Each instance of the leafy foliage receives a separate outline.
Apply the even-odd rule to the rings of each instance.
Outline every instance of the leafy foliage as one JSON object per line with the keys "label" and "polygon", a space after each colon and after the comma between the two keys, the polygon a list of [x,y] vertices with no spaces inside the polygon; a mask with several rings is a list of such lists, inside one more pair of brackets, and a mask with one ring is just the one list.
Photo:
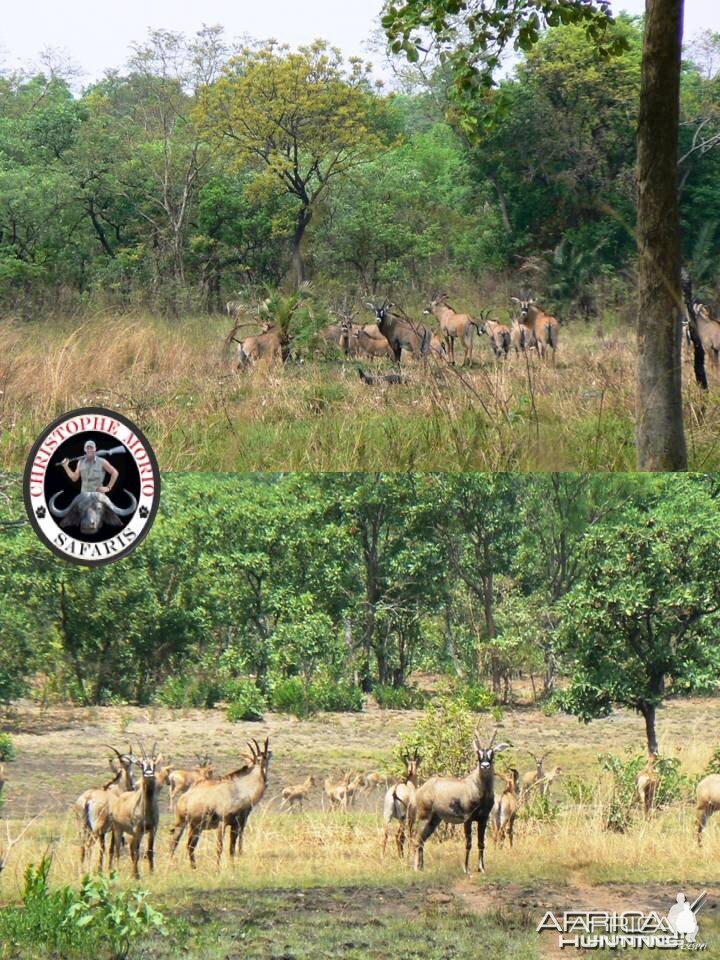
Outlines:
{"label": "leafy foliage", "polygon": [[11,761],[15,759],[17,755],[17,750],[10,734],[0,732],[0,761]]}

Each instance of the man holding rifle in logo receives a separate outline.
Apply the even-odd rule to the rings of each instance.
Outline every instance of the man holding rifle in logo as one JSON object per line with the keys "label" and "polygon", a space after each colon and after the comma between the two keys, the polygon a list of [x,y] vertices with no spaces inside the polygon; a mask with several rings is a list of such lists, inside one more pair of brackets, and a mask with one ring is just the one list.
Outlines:
{"label": "man holding rifle in logo", "polygon": [[[60,464],[64,469],[68,477],[74,482],[81,478],[81,492],[95,492],[103,494],[107,494],[111,491],[117,480],[119,474],[116,468],[106,460],[98,456],[95,441],[89,440],[84,445],[85,456],[78,458],[77,467],[73,471],[69,466],[69,459],[65,458]],[[103,483],[105,473],[109,474],[110,478],[108,484]]]}

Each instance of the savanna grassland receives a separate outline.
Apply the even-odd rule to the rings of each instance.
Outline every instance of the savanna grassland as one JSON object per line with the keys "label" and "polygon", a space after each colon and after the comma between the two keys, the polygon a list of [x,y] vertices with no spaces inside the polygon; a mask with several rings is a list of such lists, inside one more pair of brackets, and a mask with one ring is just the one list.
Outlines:
{"label": "savanna grassland", "polygon": [[[163,790],[156,870],[152,878],[143,870],[142,885],[168,919],[168,937],[155,936],[133,948],[135,956],[224,958],[413,957],[433,958],[533,958],[562,956],[548,934],[540,938],[534,931],[546,909],[668,909],[679,889],[694,895],[707,888],[710,898],[699,919],[707,957],[720,955],[717,871],[720,824],[710,821],[701,851],[692,836],[692,799],[687,795],[646,822],[636,810],[626,833],[612,833],[604,828],[610,787],[597,762],[598,753],[637,750],[642,739],[641,720],[626,710],[586,726],[560,713],[549,716],[530,705],[506,710],[499,728],[514,747],[497,766],[533,766],[525,750],[553,749],[552,762],[562,765],[563,775],[553,786],[554,818],[518,820],[514,849],[488,844],[486,876],[462,877],[462,842],[457,836],[427,844],[425,873],[416,874],[392,852],[380,854],[382,789],[366,792],[347,814],[323,810],[321,785],[314,787],[302,814],[278,811],[281,789],[313,772],[318,780],[350,770],[390,769],[396,740],[418,719],[414,712],[371,709],[352,717],[329,713],[305,722],[270,713],[262,723],[229,724],[220,711],[153,708],[39,708],[21,704],[5,713],[3,728],[11,731],[19,754],[6,768],[6,815],[15,834],[35,816],[20,843],[13,848],[2,878],[1,898],[7,905],[17,898],[25,865],[52,850],[54,883],[79,881],[77,832],[69,806],[81,790],[106,779],[105,744],[155,740],[173,762],[191,761],[198,750],[208,750],[221,770],[232,768],[248,737],[269,737],[273,751],[267,794],[250,819],[243,857],[237,867],[214,867],[214,837],[206,834],[200,844],[197,873],[190,870],[182,847],[173,862],[167,855],[168,801]],[[716,744],[711,734],[719,706],[716,699],[671,700],[658,718],[662,754],[680,758],[683,772],[692,777],[702,772]],[[579,777],[592,789],[584,802],[572,801],[566,785]],[[14,953],[5,944],[0,956],[36,956],[30,948]],[[122,862],[119,884],[129,884],[128,862]]]}
{"label": "savanna grassland", "polygon": [[[10,321],[0,325],[0,468],[21,470],[27,451],[42,428],[58,414],[78,406],[103,405],[126,413],[147,433],[164,470],[294,471],[299,470],[626,470],[634,468],[634,337],[629,328],[576,322],[562,327],[556,363],[540,361],[535,353],[494,360],[486,338],[476,336],[472,368],[450,367],[444,361],[406,362],[407,384],[363,384],[358,377],[358,365],[386,374],[390,364],[331,356],[308,345],[297,351],[299,362],[260,365],[237,373],[232,349],[223,343],[230,327],[226,317],[173,321],[144,316],[102,314],[83,321],[55,321],[42,326]],[[692,470],[711,471],[720,466],[720,401],[712,371],[710,392],[704,396],[695,386],[690,365],[686,364],[685,416]]]}

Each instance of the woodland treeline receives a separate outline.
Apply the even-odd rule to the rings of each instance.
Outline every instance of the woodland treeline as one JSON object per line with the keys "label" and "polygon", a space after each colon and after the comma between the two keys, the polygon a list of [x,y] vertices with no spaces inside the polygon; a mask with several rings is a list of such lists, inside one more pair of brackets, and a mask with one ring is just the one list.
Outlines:
{"label": "woodland treeline", "polygon": [[[642,35],[642,21],[621,16],[613,28],[627,40],[625,52],[605,61],[579,25],[550,28],[491,92],[474,125],[454,111],[451,80],[438,65],[410,66],[398,55],[394,90],[376,86],[365,65],[319,43],[294,53],[278,44],[233,48],[219,27],[205,28],[192,38],[157,30],[136,47],[126,67],[77,93],[61,69],[0,73],[0,309],[28,319],[83,306],[143,307],[168,312],[217,310],[236,294],[310,277],[333,302],[384,291],[426,291],[439,286],[492,289],[493,277],[511,273],[514,280],[577,316],[626,306],[634,272],[635,143]],[[719,37],[708,34],[689,48],[683,76],[680,174],[684,249],[697,289],[713,290],[720,262]]]}
{"label": "woodland treeline", "polygon": [[[252,689],[277,709],[294,690],[314,690],[334,708],[360,709],[364,693],[375,691],[382,702],[400,706],[415,702],[406,682],[414,670],[445,674],[461,689],[471,689],[484,705],[510,698],[516,677],[533,675],[537,692],[586,719],[606,713],[615,702],[632,706],[653,722],[655,709],[667,695],[716,690],[720,676],[720,485],[716,476],[525,474],[414,474],[166,475],[158,518],[148,539],[127,558],[106,568],[86,569],[56,561],[26,524],[7,525],[0,535],[0,698],[9,699],[29,692],[41,699],[69,698],[79,703],[154,702],[204,705]],[[9,479],[2,513],[10,520],[22,516],[16,481]]]}

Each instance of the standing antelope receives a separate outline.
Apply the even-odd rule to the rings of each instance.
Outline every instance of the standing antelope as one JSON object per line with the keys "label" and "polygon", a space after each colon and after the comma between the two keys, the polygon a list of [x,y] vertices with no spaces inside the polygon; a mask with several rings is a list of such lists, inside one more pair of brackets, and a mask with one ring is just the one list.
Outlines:
{"label": "standing antelope", "polygon": [[544,357],[547,349],[552,348],[554,363],[558,340],[559,323],[556,318],[547,314],[541,309],[533,298],[521,299],[512,296],[510,300],[520,306],[520,321],[531,333],[532,346],[536,346],[540,357]]}
{"label": "standing antelope", "polygon": [[531,348],[537,344],[530,330],[524,326],[517,317],[512,317],[510,335],[511,345],[517,357],[521,352],[525,353],[526,349]]}
{"label": "standing antelope", "polygon": [[713,314],[711,308],[697,299],[694,299],[693,306],[696,320],[697,334],[707,355],[709,356],[713,369],[717,373],[720,362],[720,323]]}
{"label": "standing antelope", "polygon": [[109,803],[109,813],[112,830],[112,836],[110,852],[110,864],[112,868],[113,856],[118,864],[123,835],[129,835],[133,878],[139,879],[139,868],[140,850],[143,838],[147,837],[146,856],[150,872],[154,872],[154,843],[159,821],[159,793],[155,773],[160,758],[156,753],[157,743],[149,756],[142,747],[142,757],[136,762],[141,769],[142,775],[139,788],[113,796]]}
{"label": "standing antelope", "polygon": [[400,365],[402,350],[406,351],[415,357],[420,358],[427,356],[430,347],[431,331],[422,324],[415,323],[402,312],[395,312],[396,305],[385,300],[381,307],[367,301],[366,305],[374,312],[379,330],[386,338],[392,350],[394,361]]}
{"label": "standing antelope", "polygon": [[652,814],[654,807],[658,783],[658,774],[656,768],[656,763],[659,755],[653,753],[649,753],[646,765],[638,774],[636,778],[636,790],[645,816],[648,817]]}
{"label": "standing antelope", "polygon": [[698,783],[696,794],[697,799],[696,812],[696,837],[699,846],[702,842],[702,834],[708,818],[715,812],[720,811],[720,774],[710,774]]}
{"label": "standing antelope", "polygon": [[111,830],[109,807],[112,798],[124,792],[133,790],[132,766],[137,762],[129,744],[129,753],[120,754],[114,747],[109,747],[118,757],[119,765],[116,770],[111,761],[111,768],[116,771],[114,777],[101,788],[92,788],[83,792],[74,803],[74,809],[82,826],[80,865],[82,870],[87,855],[89,861],[91,850],[97,840],[99,844],[98,870],[102,871],[104,862],[106,834]]}
{"label": "standing antelope", "polygon": [[493,830],[495,841],[502,845],[506,836],[509,840],[509,846],[513,847],[513,838],[514,824],[517,813],[519,777],[519,771],[515,768],[510,768],[510,777],[503,774],[495,774],[505,782],[505,788],[502,794],[496,801],[492,811],[493,819]]}
{"label": "standing antelope", "polygon": [[558,779],[562,772],[562,768],[558,765],[556,765],[549,772],[545,773],[539,784],[540,794],[544,797],[549,796],[550,788],[555,780]]}
{"label": "standing antelope", "polygon": [[170,810],[173,811],[177,798],[183,794],[196,783],[203,780],[212,779],[215,769],[209,757],[198,757],[198,763],[192,769],[172,769],[167,776],[167,781],[169,788]]}
{"label": "standing antelope", "polygon": [[491,347],[496,358],[508,355],[511,344],[511,331],[507,326],[489,318],[489,311],[481,312],[479,322],[471,321],[479,335],[486,335],[490,342]]}
{"label": "standing antelope", "polygon": [[532,756],[535,763],[535,770],[527,772],[522,776],[520,798],[525,799],[529,793],[539,788],[544,778],[544,771],[543,764],[550,751],[546,751],[546,753],[539,756],[528,750],[527,752]]}
{"label": "standing antelope", "polygon": [[282,792],[282,798],[280,806],[281,811],[285,805],[293,808],[297,803],[302,811],[303,803],[312,787],[316,784],[316,779],[314,775],[309,775],[303,783],[296,785],[284,788]]}
{"label": "standing antelope", "polygon": [[455,341],[459,340],[464,350],[462,365],[468,363],[472,366],[473,329],[476,325],[474,320],[468,315],[456,312],[447,302],[448,294],[444,293],[433,298],[423,312],[426,315],[433,314],[438,321],[446,344],[449,361],[453,366],[455,362]]}
{"label": "standing antelope", "polygon": [[174,854],[184,830],[188,830],[187,847],[191,868],[196,869],[195,853],[202,831],[217,828],[216,858],[219,866],[222,855],[225,827],[230,827],[230,856],[234,863],[237,844],[238,854],[242,853],[244,829],[254,806],[261,800],[266,788],[269,763],[272,755],[267,737],[262,750],[255,739],[249,742],[251,757],[245,765],[217,780],[200,781],[190,788],[179,800],[176,810],[176,818],[172,833],[170,852]]}
{"label": "standing antelope", "polygon": [[478,846],[478,871],[485,873],[484,856],[486,827],[494,802],[494,773],[493,762],[496,754],[508,748],[510,744],[502,743],[494,747],[496,730],[487,748],[482,748],[477,732],[472,740],[478,766],[464,778],[450,777],[432,777],[418,789],[409,804],[407,818],[408,836],[413,840],[416,828],[418,833],[415,858],[415,870],[421,870],[424,864],[424,844],[442,822],[463,823],[465,835],[464,873],[469,873],[469,861],[472,845],[472,825],[477,822]]}
{"label": "standing antelope", "polygon": [[346,773],[340,781],[332,781],[329,777],[325,779],[324,786],[325,795],[329,800],[331,809],[340,808],[343,812],[347,812],[348,808],[352,803],[354,797],[362,785],[362,779],[358,776],[354,780],[350,781],[350,773]]}
{"label": "standing antelope", "polygon": [[357,354],[371,358],[379,358],[394,359],[394,351],[387,338],[382,334],[378,325],[374,323],[355,327],[353,331],[354,349]]}
{"label": "standing antelope", "polygon": [[382,851],[384,857],[387,845],[392,819],[399,822],[395,837],[396,846],[400,857],[404,856],[405,831],[408,807],[410,803],[414,798],[417,787],[417,773],[420,761],[416,754],[411,758],[405,758],[406,769],[404,778],[386,791],[383,814],[384,825]]}
{"label": "standing antelope", "polygon": [[237,358],[237,370],[244,369],[251,364],[265,360],[269,361],[286,360],[289,354],[289,341],[286,335],[277,326],[264,322],[261,333],[247,337],[238,343]]}

